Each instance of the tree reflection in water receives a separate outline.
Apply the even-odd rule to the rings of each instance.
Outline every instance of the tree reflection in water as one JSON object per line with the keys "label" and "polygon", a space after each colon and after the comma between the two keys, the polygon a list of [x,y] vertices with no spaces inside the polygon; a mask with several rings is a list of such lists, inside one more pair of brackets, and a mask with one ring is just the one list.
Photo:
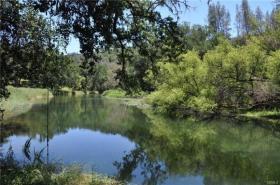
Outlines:
{"label": "tree reflection in water", "polygon": [[138,146],[136,146],[136,148],[129,153],[124,156],[121,162],[114,162],[114,167],[115,165],[118,170],[118,174],[115,176],[120,180],[129,182],[131,181],[133,177],[133,173],[136,169],[138,167],[140,168],[141,174],[144,178],[143,185],[152,185],[161,184],[167,178],[166,173],[166,172],[163,166],[160,162],[149,159],[149,158],[146,154],[143,149]]}

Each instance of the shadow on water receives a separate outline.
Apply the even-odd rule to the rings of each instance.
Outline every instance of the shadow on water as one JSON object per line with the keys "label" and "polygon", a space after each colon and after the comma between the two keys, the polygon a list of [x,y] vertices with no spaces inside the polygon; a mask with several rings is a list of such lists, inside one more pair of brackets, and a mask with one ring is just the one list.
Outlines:
{"label": "shadow on water", "polygon": [[[226,120],[215,120],[204,122],[192,120],[173,120],[154,114],[148,110],[141,110],[123,105],[117,100],[104,99],[96,97],[56,97],[47,105],[38,105],[28,112],[5,121],[5,125],[14,125],[12,130],[4,129],[2,144],[4,149],[11,144],[16,145],[20,140],[22,135],[32,137],[37,146],[47,147],[46,155],[52,158],[59,156],[68,163],[80,161],[98,166],[99,172],[115,176],[120,179],[138,184],[245,184],[267,184],[267,182],[280,182],[280,140],[274,132],[257,126],[253,123],[236,123]],[[48,111],[46,120],[46,110]]]}

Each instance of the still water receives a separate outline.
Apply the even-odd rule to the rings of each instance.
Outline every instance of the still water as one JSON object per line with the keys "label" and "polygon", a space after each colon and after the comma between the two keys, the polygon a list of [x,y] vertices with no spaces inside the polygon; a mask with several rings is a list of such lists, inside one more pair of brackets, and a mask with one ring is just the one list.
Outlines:
{"label": "still water", "polygon": [[29,111],[23,114],[5,121],[9,125],[2,135],[0,146],[2,154],[12,147],[16,158],[22,161],[26,160],[21,149],[28,138],[32,138],[31,143],[31,151],[44,149],[43,155],[45,160],[62,162],[66,165],[71,164],[81,164],[86,172],[93,170],[99,173],[117,177],[132,184],[144,184],[183,185],[187,184],[194,185],[205,184],[209,185],[224,184],[280,184],[280,134],[279,130],[266,129],[249,122],[243,123],[235,123],[227,120],[197,121],[191,119],[185,120],[172,120],[163,116],[155,114],[148,110],[143,110],[124,105],[122,101],[95,97],[55,97],[46,105],[36,105]]}

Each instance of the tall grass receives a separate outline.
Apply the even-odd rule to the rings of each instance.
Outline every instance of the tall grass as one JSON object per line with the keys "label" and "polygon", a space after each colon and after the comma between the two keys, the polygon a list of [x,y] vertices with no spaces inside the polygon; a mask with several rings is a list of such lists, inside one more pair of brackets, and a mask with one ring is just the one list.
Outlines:
{"label": "tall grass", "polygon": [[30,153],[30,144],[31,140],[29,139],[25,144],[23,148],[23,152],[27,162],[20,162],[15,159],[13,151],[11,147],[10,148],[5,155],[0,155],[0,184],[7,185],[123,185],[123,183],[108,177],[100,175],[94,173],[89,175],[90,174],[83,174],[81,166],[76,165],[65,167],[58,163],[44,163],[44,160],[42,158],[42,151],[36,152],[32,155]]}

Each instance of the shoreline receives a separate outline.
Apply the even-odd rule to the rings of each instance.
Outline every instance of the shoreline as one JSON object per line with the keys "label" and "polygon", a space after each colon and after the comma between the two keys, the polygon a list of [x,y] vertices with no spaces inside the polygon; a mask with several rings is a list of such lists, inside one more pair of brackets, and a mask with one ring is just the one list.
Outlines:
{"label": "shoreline", "polygon": [[[54,94],[49,90],[45,88],[40,88],[22,87],[18,87],[8,86],[8,89],[10,93],[10,95],[7,100],[3,100],[0,104],[1,109],[4,109],[4,120],[17,116],[28,111],[34,106],[38,104],[46,104],[56,95]],[[67,93],[63,95],[72,96],[84,96],[84,93],[81,91],[73,91],[65,88],[60,92]],[[48,98],[46,97],[49,96]]]}
{"label": "shoreline", "polygon": [[121,101],[123,105],[131,106],[136,107],[140,109],[146,109],[151,108],[151,105],[147,104],[144,99],[143,97],[139,98],[125,97],[115,97],[99,96],[106,99],[116,100]]}
{"label": "shoreline", "polygon": [[[279,124],[280,126],[280,111],[275,110],[271,111],[267,110],[261,110],[257,111],[249,111],[245,113],[232,113],[226,112],[218,114],[212,113],[205,113],[194,111],[189,111],[193,113],[189,114],[178,114],[181,115],[177,118],[184,119],[188,117],[200,118],[198,117],[203,118],[202,114],[206,115],[205,118],[211,117],[215,117],[217,116],[221,118],[231,118],[242,121],[250,121],[265,122],[262,124],[268,125],[272,125]],[[119,100],[123,102],[123,104],[127,105],[128,106],[132,106],[136,107],[140,109],[147,109],[147,108],[151,109],[156,112],[157,112],[151,105],[145,102],[145,98],[143,97],[138,98],[128,97],[113,97],[101,96],[102,98]]]}
{"label": "shoreline", "polygon": [[[3,109],[5,109],[4,116],[4,120],[9,118],[14,117],[30,110],[34,105],[39,104],[47,104],[47,89],[38,88],[34,88],[16,87],[9,86],[8,88],[11,93],[10,97],[6,100],[5,100],[0,104]],[[264,110],[259,111],[249,111],[245,113],[223,113],[215,115],[214,113],[205,113],[194,111],[190,114],[186,114],[182,112],[178,112],[179,118],[183,119],[187,117],[193,116],[194,118],[213,117],[217,116],[234,119],[242,121],[253,121],[262,122],[266,125],[280,125],[280,110],[270,110],[272,111]],[[151,109],[156,112],[156,110],[149,104],[145,102],[145,97],[115,97],[100,95],[101,98],[109,99],[121,101],[122,104],[139,108],[140,109]],[[54,96],[49,90],[49,102]],[[77,93],[77,97],[83,94],[81,93]],[[68,96],[76,96],[74,95],[68,94]]]}

